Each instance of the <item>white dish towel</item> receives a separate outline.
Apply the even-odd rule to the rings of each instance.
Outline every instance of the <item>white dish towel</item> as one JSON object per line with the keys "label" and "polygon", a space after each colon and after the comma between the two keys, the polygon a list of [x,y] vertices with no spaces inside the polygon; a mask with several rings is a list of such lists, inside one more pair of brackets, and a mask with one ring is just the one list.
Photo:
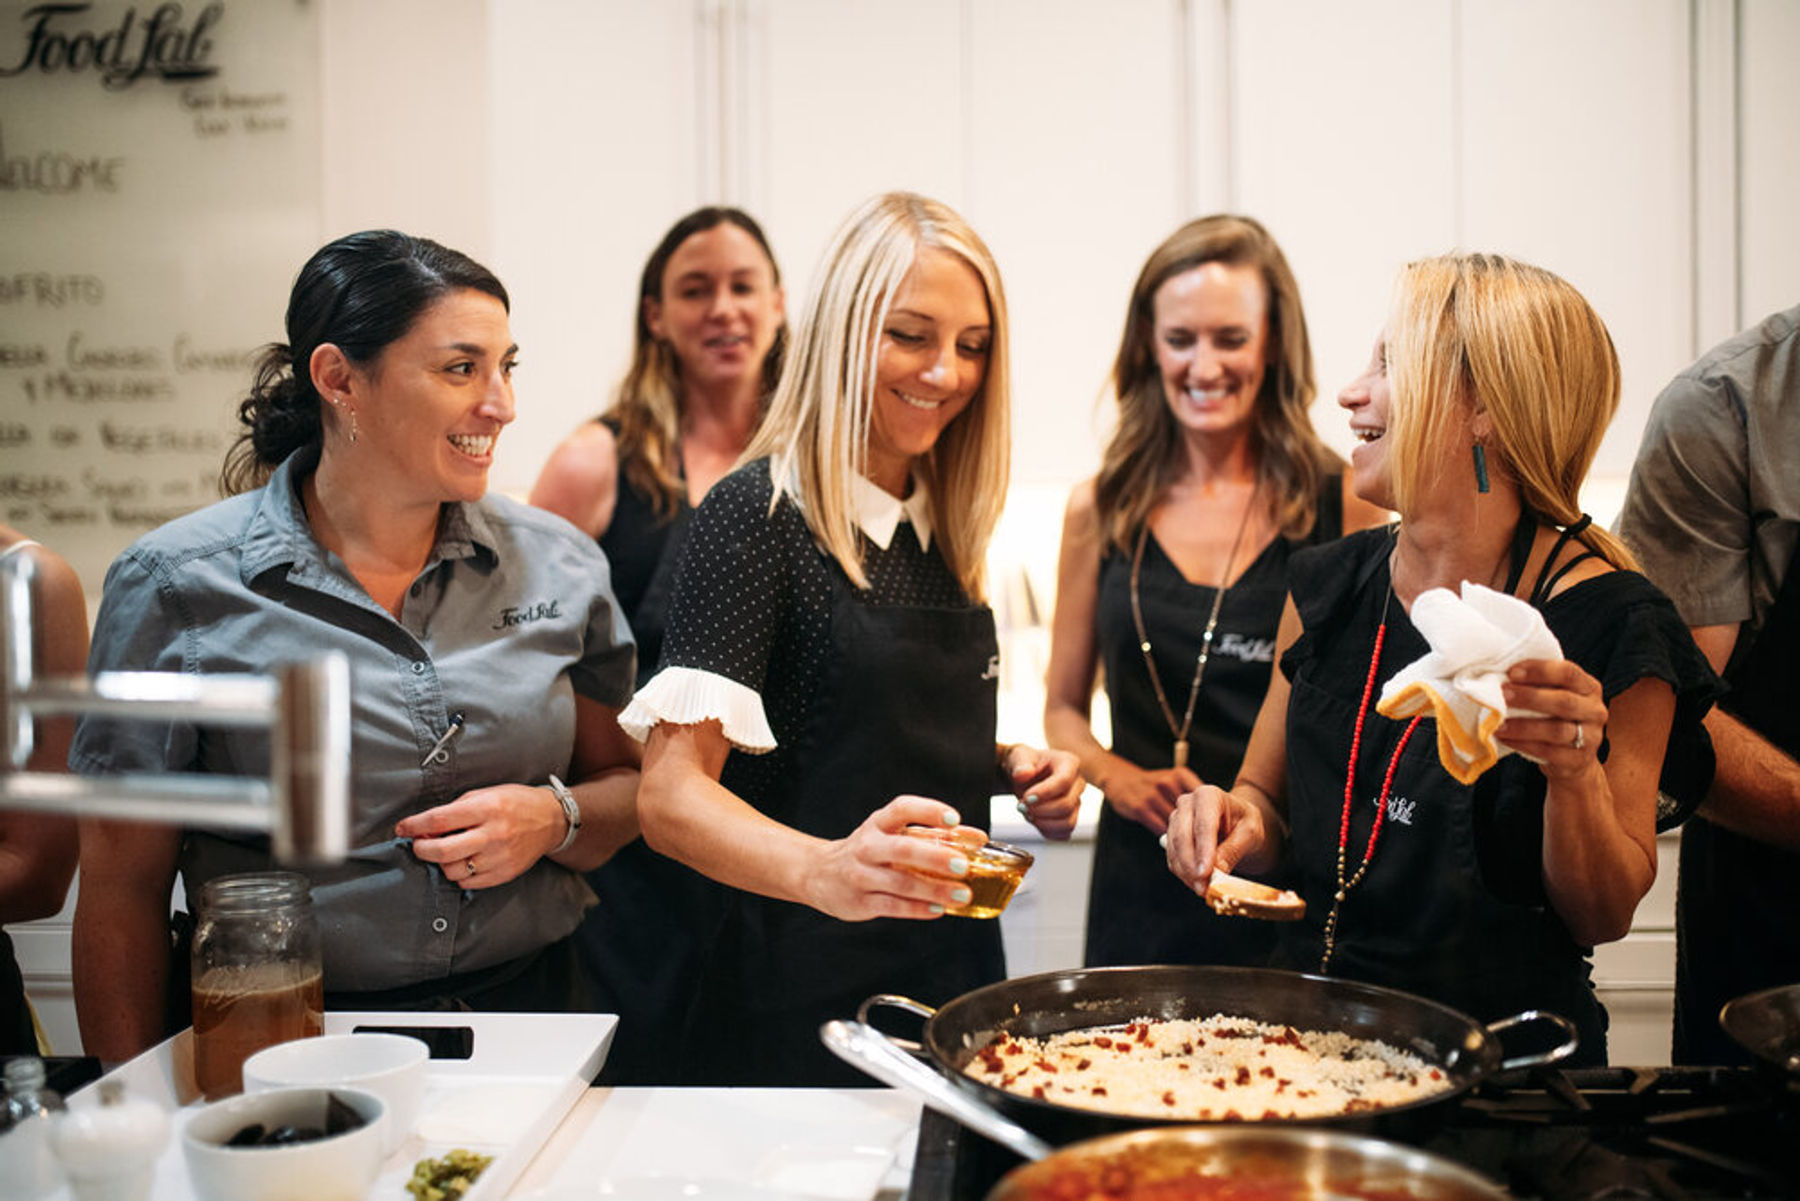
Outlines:
{"label": "white dish towel", "polygon": [[1563,658],[1561,648],[1536,608],[1513,596],[1465,580],[1460,596],[1446,588],[1428,589],[1416,598],[1409,616],[1429,645],[1429,652],[1394,675],[1383,687],[1376,711],[1395,720],[1428,713],[1437,720],[1439,758],[1446,771],[1462,783],[1471,783],[1511,750],[1497,743],[1492,733],[1507,716],[1536,716],[1532,711],[1507,708],[1502,689],[1509,668],[1522,660]]}

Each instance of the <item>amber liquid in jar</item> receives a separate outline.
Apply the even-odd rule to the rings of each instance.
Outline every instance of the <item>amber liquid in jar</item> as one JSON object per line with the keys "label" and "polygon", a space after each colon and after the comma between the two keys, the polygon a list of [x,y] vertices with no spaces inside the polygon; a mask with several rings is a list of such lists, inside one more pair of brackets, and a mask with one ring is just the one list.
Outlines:
{"label": "amber liquid in jar", "polygon": [[268,964],[249,967],[216,968],[194,983],[192,993],[196,1084],[209,1101],[242,1092],[242,1064],[250,1055],[268,1046],[323,1033],[323,976],[316,971],[301,980],[283,965]]}

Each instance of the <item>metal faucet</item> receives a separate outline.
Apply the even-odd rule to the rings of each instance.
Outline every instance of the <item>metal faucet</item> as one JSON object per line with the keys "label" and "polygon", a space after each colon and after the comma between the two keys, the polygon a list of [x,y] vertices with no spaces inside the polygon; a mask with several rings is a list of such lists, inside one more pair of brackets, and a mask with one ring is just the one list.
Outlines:
{"label": "metal faucet", "polygon": [[[178,824],[269,832],[276,857],[282,860],[341,861],[349,851],[350,677],[347,658],[337,652],[278,667],[272,675],[226,674],[198,676],[161,672],[106,672],[91,676],[35,678],[34,565],[28,555],[13,555],[0,564],[0,807]],[[272,738],[269,779],[193,773],[138,773],[91,777],[24,770],[34,746],[33,718],[82,715],[183,719],[215,725],[268,729]]]}

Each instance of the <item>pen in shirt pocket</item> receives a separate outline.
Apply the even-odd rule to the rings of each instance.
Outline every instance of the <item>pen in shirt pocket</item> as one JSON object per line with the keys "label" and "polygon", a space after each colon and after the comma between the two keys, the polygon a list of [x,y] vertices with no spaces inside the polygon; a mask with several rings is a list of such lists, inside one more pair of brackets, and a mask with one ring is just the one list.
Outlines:
{"label": "pen in shirt pocket", "polygon": [[442,764],[448,762],[450,755],[450,748],[463,731],[465,724],[464,713],[459,710],[450,715],[447,729],[428,752],[421,764],[422,769],[435,764]]}

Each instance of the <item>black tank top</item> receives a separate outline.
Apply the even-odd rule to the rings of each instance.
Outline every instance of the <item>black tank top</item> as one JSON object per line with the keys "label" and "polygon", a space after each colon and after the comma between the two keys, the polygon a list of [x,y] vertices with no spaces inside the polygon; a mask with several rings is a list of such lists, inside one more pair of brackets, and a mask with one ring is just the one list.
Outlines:
{"label": "black tank top", "polygon": [[[673,514],[659,515],[651,497],[629,482],[621,461],[614,512],[608,528],[597,541],[610,563],[614,593],[638,643],[637,682],[640,687],[655,673],[660,656],[670,591],[693,512],[684,492]],[[617,437],[619,424],[610,418],[599,419]]]}

